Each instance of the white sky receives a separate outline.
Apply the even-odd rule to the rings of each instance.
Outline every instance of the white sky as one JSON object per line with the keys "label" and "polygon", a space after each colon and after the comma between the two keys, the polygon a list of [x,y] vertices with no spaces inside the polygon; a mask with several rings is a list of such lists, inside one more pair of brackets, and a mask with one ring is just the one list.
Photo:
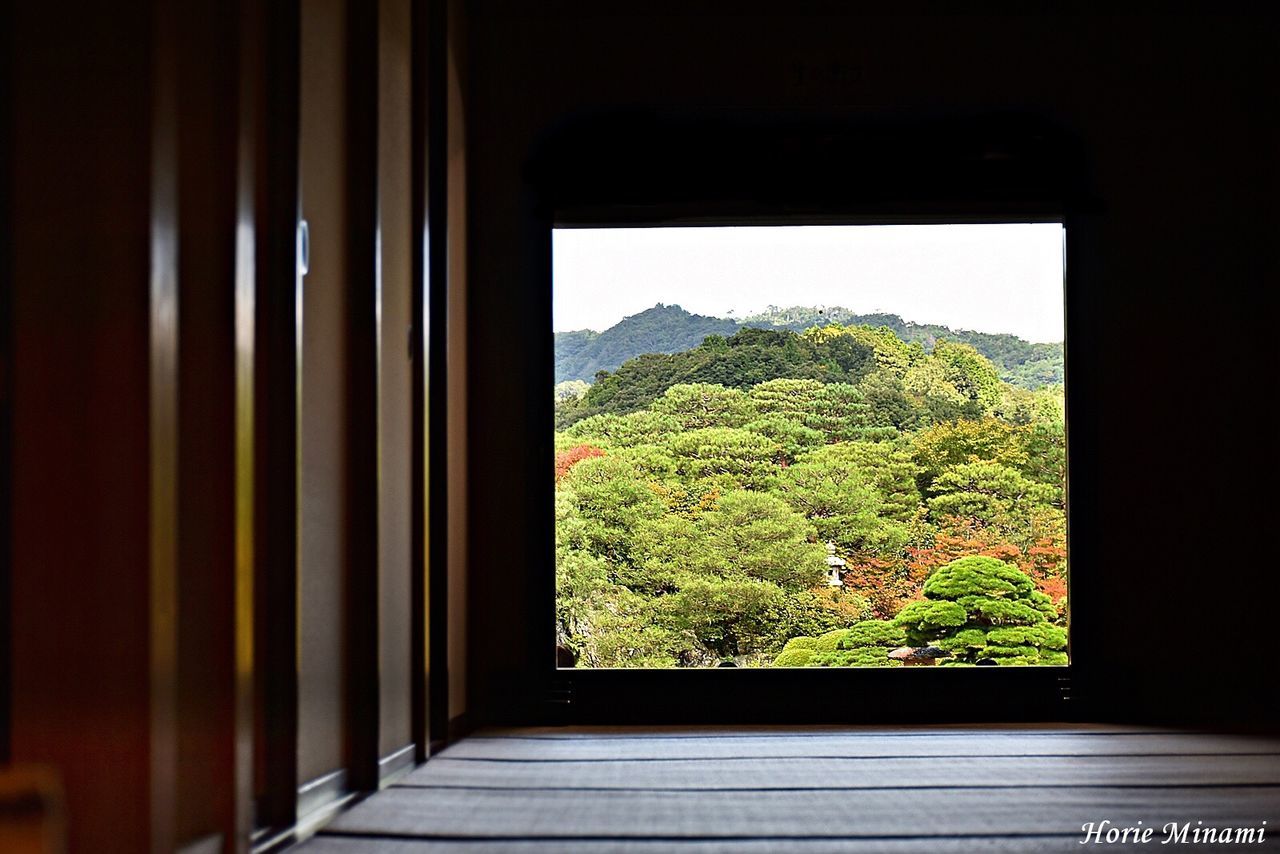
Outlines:
{"label": "white sky", "polygon": [[1011,333],[1033,342],[1063,341],[1063,229],[1059,223],[935,225],[688,227],[557,229],[553,232],[554,331],[589,329],[601,331],[658,303],[676,304],[695,314],[742,317],[762,311],[767,306],[843,306],[857,313],[888,312],[912,321],[986,332]]}

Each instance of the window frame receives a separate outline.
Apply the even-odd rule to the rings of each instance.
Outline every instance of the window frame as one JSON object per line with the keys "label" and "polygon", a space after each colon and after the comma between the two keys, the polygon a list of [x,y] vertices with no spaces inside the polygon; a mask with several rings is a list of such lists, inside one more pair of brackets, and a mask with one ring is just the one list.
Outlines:
{"label": "window frame", "polygon": [[[539,273],[536,365],[545,366],[545,386],[533,392],[529,437],[533,454],[543,453],[546,475],[530,488],[532,624],[529,628],[542,720],[557,723],[854,723],[1066,720],[1072,718],[1072,685],[1089,669],[1095,654],[1091,573],[1094,493],[1092,368],[1085,363],[1093,333],[1078,261],[1080,238],[1089,228],[1095,206],[1081,193],[1083,165],[1069,139],[1035,118],[945,119],[923,123],[741,118],[647,117],[628,120],[612,116],[574,122],[546,141],[528,176],[543,266]],[[555,662],[554,482],[550,475],[554,430],[551,242],[553,229],[583,227],[926,224],[1060,222],[1064,229],[1064,347],[1068,470],[1069,628],[1069,665],[1007,668],[558,668]],[[735,182],[734,168],[764,150],[789,152],[756,181]],[[870,152],[866,167],[824,184],[822,174],[836,162]],[[711,155],[735,145],[747,149],[718,164]],[[869,177],[871,170],[909,180]],[[639,163],[638,174],[619,174]]]}

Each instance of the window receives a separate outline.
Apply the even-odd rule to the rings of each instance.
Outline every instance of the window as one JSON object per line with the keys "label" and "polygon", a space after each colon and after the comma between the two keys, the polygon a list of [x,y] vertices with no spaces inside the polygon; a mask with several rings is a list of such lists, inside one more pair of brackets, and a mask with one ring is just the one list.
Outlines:
{"label": "window", "polygon": [[1010,223],[559,228],[554,229],[556,636],[558,666],[580,668],[1011,666],[1064,665],[1068,662],[1063,224],[1043,221]]}

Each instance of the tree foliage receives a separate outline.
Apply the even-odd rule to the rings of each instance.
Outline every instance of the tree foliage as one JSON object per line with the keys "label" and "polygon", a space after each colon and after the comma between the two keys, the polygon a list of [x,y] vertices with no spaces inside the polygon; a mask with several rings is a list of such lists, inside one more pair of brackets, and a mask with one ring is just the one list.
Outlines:
{"label": "tree foliage", "polygon": [[893,622],[905,630],[908,640],[918,645],[932,645],[947,651],[956,663],[974,663],[988,658],[999,664],[1066,664],[1066,632],[1051,623],[1059,615],[1048,596],[1036,590],[1034,580],[1013,565],[991,557],[967,556],[948,563],[930,576],[923,586],[924,599],[907,604]]}
{"label": "tree foliage", "polygon": [[[555,438],[557,642],[579,665],[616,667],[713,666],[729,658],[740,666],[900,666],[886,655],[896,646],[934,644],[948,651],[952,663],[1050,664],[1065,661],[1065,606],[1068,581],[1065,504],[1065,438],[1061,388],[1019,389],[1000,380],[1008,366],[990,354],[999,341],[929,333],[890,315],[861,323],[840,318],[799,328],[743,328],[710,334],[682,351],[639,356],[598,379],[583,395],[575,384],[558,389]],[[838,584],[827,583],[833,565]]]}
{"label": "tree foliage", "polygon": [[888,658],[889,653],[906,641],[906,633],[892,621],[870,619],[857,622],[848,628],[834,630],[815,638],[801,636],[790,639],[773,662],[774,667],[883,667],[900,666],[901,662]]}

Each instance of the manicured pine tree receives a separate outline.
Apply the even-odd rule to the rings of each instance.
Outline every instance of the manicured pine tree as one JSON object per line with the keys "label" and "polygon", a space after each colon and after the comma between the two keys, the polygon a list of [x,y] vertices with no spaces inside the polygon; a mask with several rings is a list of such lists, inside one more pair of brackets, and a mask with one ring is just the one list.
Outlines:
{"label": "manicured pine tree", "polygon": [[1033,579],[1010,564],[991,557],[969,556],[950,562],[933,573],[924,584],[924,599],[907,604],[893,621],[906,632],[907,641],[914,646],[935,646],[949,652],[954,664],[972,664],[988,658],[1001,665],[1066,664],[1066,631],[1050,623],[1058,614],[1048,596],[1036,590]]}

